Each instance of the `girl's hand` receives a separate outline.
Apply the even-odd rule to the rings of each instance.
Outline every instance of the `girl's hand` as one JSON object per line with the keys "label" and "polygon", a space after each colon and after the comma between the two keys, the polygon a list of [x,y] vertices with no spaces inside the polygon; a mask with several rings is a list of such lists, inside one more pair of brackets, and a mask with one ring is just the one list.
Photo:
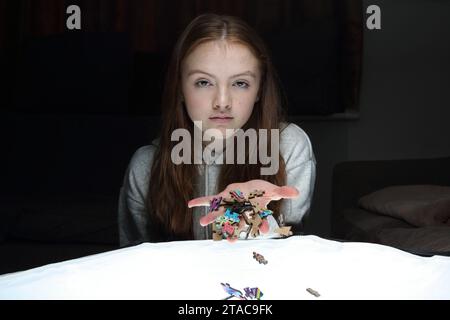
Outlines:
{"label": "girl's hand", "polygon": [[[283,198],[289,199],[290,198],[295,198],[299,195],[299,191],[295,187],[285,186],[280,187],[278,186],[263,180],[253,180],[243,183],[234,183],[229,185],[220,193],[216,195],[196,198],[189,201],[187,206],[190,208],[200,206],[209,206],[212,199],[217,197],[230,198],[230,191],[237,190],[241,191],[246,199],[250,193],[256,190],[261,190],[265,191],[264,195],[260,197],[255,197],[249,200],[252,204],[258,208],[266,208],[270,201],[275,200],[279,200]],[[200,225],[205,226],[215,221],[216,218],[224,214],[226,209],[221,205],[216,211],[213,211],[200,219]],[[262,223],[259,228],[261,233],[267,233],[269,230],[269,225],[266,219],[263,219]],[[243,229],[245,225],[241,224],[239,229]]]}

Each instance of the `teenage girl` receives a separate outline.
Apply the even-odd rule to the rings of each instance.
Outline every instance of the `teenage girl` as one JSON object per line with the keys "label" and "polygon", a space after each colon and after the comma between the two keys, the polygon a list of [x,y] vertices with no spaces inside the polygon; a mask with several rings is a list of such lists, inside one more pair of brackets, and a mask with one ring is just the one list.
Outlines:
{"label": "teenage girl", "polygon": [[[235,187],[246,193],[255,190],[265,190],[265,202],[273,212],[267,224],[261,225],[261,233],[270,235],[276,227],[286,225],[301,227],[310,209],[315,181],[315,159],[309,138],[301,128],[292,123],[286,123],[283,118],[280,89],[275,71],[264,43],[255,31],[239,18],[212,14],[197,16],[186,28],[177,41],[169,64],[162,99],[162,119],[160,136],[149,145],[139,148],[133,155],[126,171],[120,193],[118,218],[121,247],[146,242],[203,239],[212,239],[211,223],[217,215],[208,213],[208,205],[213,196],[226,193]],[[255,164],[249,161],[249,146],[245,151],[245,163],[216,161],[225,154],[227,144],[212,155],[208,162],[196,163],[191,155],[192,162],[179,164],[173,161],[173,151],[180,141],[174,141],[172,134],[178,129],[183,129],[194,137],[200,127],[203,133],[210,129],[216,129],[223,134],[224,140],[230,141],[230,129],[255,130],[279,130],[279,153],[271,155],[278,158],[278,169],[275,174],[263,175],[261,169],[266,166],[259,161]],[[208,145],[203,141],[192,141],[192,146],[200,144],[203,149]],[[268,133],[267,148],[271,150],[272,142]]]}

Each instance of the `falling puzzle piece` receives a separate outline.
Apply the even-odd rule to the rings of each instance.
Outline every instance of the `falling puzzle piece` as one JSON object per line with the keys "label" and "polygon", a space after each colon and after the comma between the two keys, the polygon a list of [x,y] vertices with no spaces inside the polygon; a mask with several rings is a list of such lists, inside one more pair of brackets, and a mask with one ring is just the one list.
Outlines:
{"label": "falling puzzle piece", "polygon": [[274,232],[280,234],[280,235],[285,237],[292,236],[293,234],[293,232],[291,230],[291,226],[283,226],[285,227],[281,227],[274,230]]}

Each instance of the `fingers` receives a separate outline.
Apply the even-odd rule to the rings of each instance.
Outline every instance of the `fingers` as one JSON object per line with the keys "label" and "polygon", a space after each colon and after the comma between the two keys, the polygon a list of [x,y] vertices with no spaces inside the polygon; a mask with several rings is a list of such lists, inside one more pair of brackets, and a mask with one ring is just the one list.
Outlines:
{"label": "fingers", "polygon": [[238,239],[238,237],[231,237],[227,238],[227,240],[229,243],[233,243],[237,241]]}
{"label": "fingers", "polygon": [[[249,200],[253,203],[257,201],[259,206],[263,207],[268,204],[272,200],[279,200],[282,198],[286,198],[286,199],[298,197],[299,191],[294,187],[287,186],[284,186],[273,189],[272,191],[267,190],[265,196],[256,198]],[[223,194],[201,197],[193,199],[188,202],[188,206],[189,208],[201,206],[209,206],[212,199],[219,196],[225,197],[227,194],[227,192],[223,192]],[[241,184],[232,184],[227,187],[226,191],[228,190],[239,189],[237,186]]]}
{"label": "fingers", "polygon": [[189,208],[201,206],[208,206],[210,205],[210,201],[215,197],[213,196],[204,196],[206,197],[201,197],[193,199],[188,202],[188,206]]}
{"label": "fingers", "polygon": [[269,194],[271,195],[266,195],[271,197],[271,200],[279,200],[283,198],[287,199],[299,197],[299,192],[295,187],[287,186],[283,186],[281,187],[276,188]]}
{"label": "fingers", "polygon": [[260,233],[265,234],[269,232],[269,224],[267,220],[265,219],[263,219],[261,224],[259,228]]}
{"label": "fingers", "polygon": [[201,226],[206,226],[215,221],[219,216],[224,215],[225,211],[225,208],[223,207],[219,207],[219,209],[215,211],[213,211],[204,216],[200,218],[200,222]]}
{"label": "fingers", "polygon": [[299,192],[295,187],[287,186],[281,186],[283,187],[279,187],[277,191],[278,195],[282,197],[283,198],[295,198],[299,196]]}

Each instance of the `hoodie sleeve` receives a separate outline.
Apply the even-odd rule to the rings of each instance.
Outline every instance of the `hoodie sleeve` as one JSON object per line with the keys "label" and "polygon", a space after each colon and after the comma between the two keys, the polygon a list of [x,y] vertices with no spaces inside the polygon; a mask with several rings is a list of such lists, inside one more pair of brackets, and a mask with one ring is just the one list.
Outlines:
{"label": "hoodie sleeve", "polygon": [[316,161],[310,140],[306,133],[296,124],[291,123],[280,133],[280,151],[285,161],[286,165],[287,185],[296,187],[300,193],[298,197],[294,199],[284,199],[281,206],[281,215],[284,220],[281,224],[296,226],[301,226],[309,213],[314,191],[316,172]]}
{"label": "hoodie sleeve", "polygon": [[120,191],[118,207],[118,216],[119,238],[121,247],[149,241],[148,226],[148,216],[146,208],[146,199],[148,191],[149,181],[149,175],[155,149],[155,147],[148,145],[140,148],[134,153],[126,170]]}
{"label": "hoodie sleeve", "polygon": [[[280,225],[301,227],[306,217],[309,213],[315,184],[316,170],[316,161],[312,149],[311,143],[308,136],[301,128],[294,124],[285,124],[284,130],[280,132],[280,152],[286,164],[287,185],[296,187],[299,191],[299,196],[295,199],[283,199],[281,204]],[[273,216],[268,216],[269,230],[268,234],[261,234],[254,239],[261,239],[276,238],[280,236],[275,230],[280,226]],[[241,239],[245,238],[245,233],[241,232],[240,237]]]}

